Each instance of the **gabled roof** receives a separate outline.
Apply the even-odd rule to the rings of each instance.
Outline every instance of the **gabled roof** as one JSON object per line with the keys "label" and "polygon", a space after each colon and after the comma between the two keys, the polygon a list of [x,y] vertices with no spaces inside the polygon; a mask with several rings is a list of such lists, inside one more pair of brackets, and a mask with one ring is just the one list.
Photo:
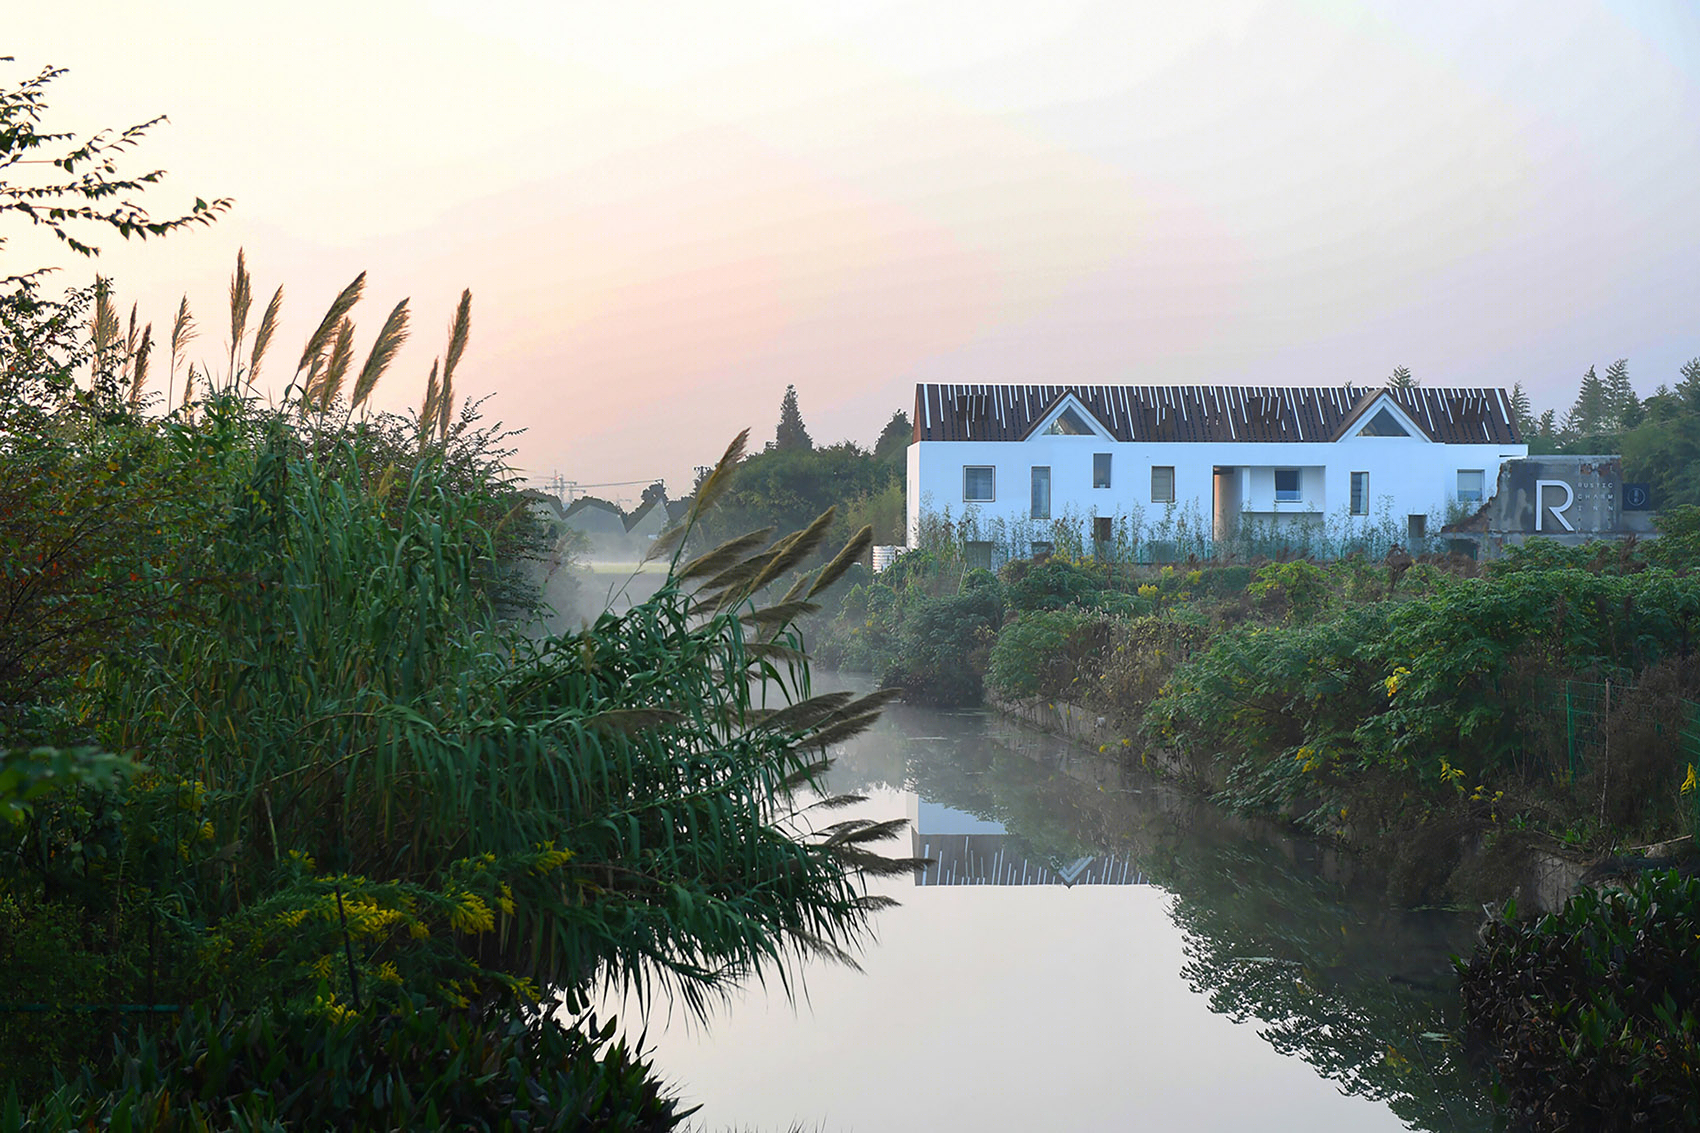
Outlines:
{"label": "gabled roof", "polygon": [[625,519],[625,531],[631,532],[658,508],[660,509],[658,522],[664,525],[667,521],[668,513],[665,498],[661,496],[656,496],[642,504]]}
{"label": "gabled roof", "polygon": [[1342,426],[1384,394],[1430,439],[1444,443],[1521,444],[1505,390],[1486,388],[1447,389],[1358,387],[967,385],[925,383],[916,386],[914,440],[1023,440],[1067,394],[1071,394],[1119,441],[1206,442],[1326,442],[1338,439]]}
{"label": "gabled roof", "polygon": [[563,519],[570,519],[582,512],[589,510],[595,510],[605,512],[624,522],[624,516],[620,508],[608,501],[593,496],[584,496],[576,499],[569,504],[563,514]]}
{"label": "gabled roof", "polygon": [[[1393,396],[1393,387],[1367,390],[1352,409],[1334,430],[1331,440],[1340,440],[1351,434],[1366,416],[1370,418],[1358,435],[1397,436],[1401,433],[1423,435],[1427,432]],[[1378,431],[1381,427],[1392,431]]]}

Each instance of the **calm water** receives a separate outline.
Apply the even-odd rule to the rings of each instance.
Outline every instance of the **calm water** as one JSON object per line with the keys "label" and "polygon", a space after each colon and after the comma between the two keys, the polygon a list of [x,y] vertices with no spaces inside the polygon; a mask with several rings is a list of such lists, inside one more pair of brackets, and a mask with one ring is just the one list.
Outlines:
{"label": "calm water", "polygon": [[[1456,995],[1447,956],[1467,950],[1473,923],[1452,914],[1396,912],[1334,852],[1241,822],[1136,772],[983,713],[942,713],[894,705],[877,728],[840,751],[830,788],[869,796],[857,814],[911,819],[912,843],[895,849],[935,859],[925,871],[879,885],[903,904],[882,914],[859,971],[822,964],[807,967],[803,994],[793,1003],[778,986],[753,988],[718,1009],[705,1027],[660,1003],[646,1020],[658,1069],[695,1105],[699,1128],[865,1130],[1438,1130],[1486,1128],[1479,1084],[1448,1040]],[[621,1016],[634,1032],[643,1012],[628,1002]]]}

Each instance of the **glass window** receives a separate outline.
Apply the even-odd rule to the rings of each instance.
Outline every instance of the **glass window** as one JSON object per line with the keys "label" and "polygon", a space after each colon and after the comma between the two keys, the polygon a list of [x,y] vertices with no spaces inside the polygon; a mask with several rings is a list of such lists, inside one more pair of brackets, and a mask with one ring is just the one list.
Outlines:
{"label": "glass window", "polygon": [[1030,545],[1030,554],[1033,559],[1042,559],[1054,553],[1054,544],[1050,541],[1033,541]]}
{"label": "glass window", "polygon": [[1408,518],[1408,541],[1414,544],[1419,542],[1426,537],[1426,515],[1418,514],[1410,514]]}
{"label": "glass window", "polygon": [[1073,408],[1069,407],[1056,417],[1044,431],[1044,435],[1093,436],[1095,432]]}
{"label": "glass window", "polygon": [[990,502],[994,500],[995,479],[993,466],[965,466],[963,498],[965,502]]}
{"label": "glass window", "polygon": [[1382,437],[1401,437],[1410,436],[1409,432],[1385,406],[1371,418],[1370,422],[1359,431],[1359,436]]}
{"label": "glass window", "polygon": [[1168,503],[1175,501],[1175,479],[1173,466],[1153,466],[1151,477],[1151,502]]}
{"label": "glass window", "polygon": [[1095,453],[1093,460],[1093,488],[1098,489],[1107,489],[1111,487],[1111,453]]}
{"label": "glass window", "polygon": [[993,562],[993,543],[989,541],[965,541],[964,546],[964,566],[968,569],[978,569],[991,570]]}
{"label": "glass window", "polygon": [[1369,515],[1369,494],[1368,473],[1363,471],[1355,471],[1351,473],[1350,492],[1350,514],[1356,516]]}
{"label": "glass window", "polygon": [[1300,475],[1298,469],[1276,469],[1274,473],[1275,489],[1275,500],[1280,501],[1290,501],[1297,502],[1300,498]]}
{"label": "glass window", "polygon": [[1093,539],[1096,544],[1106,545],[1112,542],[1114,537],[1111,517],[1094,517],[1093,524]]}
{"label": "glass window", "polygon": [[1484,470],[1458,470],[1457,475],[1457,499],[1462,502],[1480,502],[1483,497],[1485,477]]}
{"label": "glass window", "polygon": [[1034,519],[1049,519],[1051,515],[1051,470],[1049,466],[1032,466],[1031,471],[1031,504],[1030,517]]}

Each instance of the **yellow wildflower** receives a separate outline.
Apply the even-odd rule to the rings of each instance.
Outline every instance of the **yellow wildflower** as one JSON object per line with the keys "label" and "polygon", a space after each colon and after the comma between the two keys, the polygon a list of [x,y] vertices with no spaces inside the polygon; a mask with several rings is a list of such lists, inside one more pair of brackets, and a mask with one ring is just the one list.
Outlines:
{"label": "yellow wildflower", "polygon": [[500,888],[502,896],[498,899],[498,904],[503,913],[510,916],[514,914],[516,908],[511,889],[507,883],[501,883]]}
{"label": "yellow wildflower", "polygon": [[311,970],[315,978],[323,980],[331,979],[334,969],[334,958],[327,953],[314,962]]}
{"label": "yellow wildflower", "polygon": [[377,978],[382,982],[400,985],[402,981],[401,977],[393,962],[385,960],[381,963],[377,972]]}
{"label": "yellow wildflower", "polygon": [[1695,764],[1689,763],[1687,767],[1687,774],[1681,786],[1681,793],[1686,795],[1700,787],[1700,782],[1697,778]]}
{"label": "yellow wildflower", "polygon": [[474,894],[464,892],[452,896],[456,903],[449,916],[451,926],[455,931],[467,933],[480,933],[494,930],[494,916],[492,911],[482,898]]}

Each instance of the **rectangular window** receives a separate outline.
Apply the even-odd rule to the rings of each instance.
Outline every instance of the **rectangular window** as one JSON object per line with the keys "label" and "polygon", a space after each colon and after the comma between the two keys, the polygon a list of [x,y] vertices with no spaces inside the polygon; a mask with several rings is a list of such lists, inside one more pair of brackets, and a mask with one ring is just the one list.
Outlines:
{"label": "rectangular window", "polygon": [[1426,536],[1426,515],[1418,514],[1410,514],[1408,518],[1408,541],[1414,544],[1423,540]]}
{"label": "rectangular window", "polygon": [[1172,503],[1175,499],[1175,479],[1173,466],[1153,466],[1151,476],[1151,501],[1159,503]]}
{"label": "rectangular window", "polygon": [[1277,469],[1274,471],[1275,497],[1276,501],[1296,502],[1300,500],[1300,474],[1298,469]]}
{"label": "rectangular window", "polygon": [[1054,544],[1049,541],[1033,541],[1030,545],[1030,554],[1033,559],[1038,560],[1043,559],[1051,555],[1054,550]]}
{"label": "rectangular window", "polygon": [[1032,466],[1031,471],[1031,502],[1030,517],[1034,519],[1049,519],[1051,515],[1051,470],[1049,466]]}
{"label": "rectangular window", "polygon": [[1096,544],[1107,545],[1113,541],[1112,517],[1095,517],[1093,523],[1093,539]]}
{"label": "rectangular window", "polygon": [[991,570],[993,561],[993,544],[989,541],[967,541],[964,545],[964,566],[968,569],[978,569]]}
{"label": "rectangular window", "polygon": [[1093,459],[1093,488],[1098,489],[1107,489],[1111,487],[1111,453],[1095,453]]}
{"label": "rectangular window", "polygon": [[1457,475],[1457,499],[1461,502],[1470,502],[1479,503],[1483,497],[1485,477],[1484,470],[1458,470]]}
{"label": "rectangular window", "polygon": [[1369,473],[1361,471],[1355,471],[1350,474],[1350,514],[1356,516],[1369,515]]}
{"label": "rectangular window", "polygon": [[995,485],[994,468],[990,466],[965,466],[963,471],[964,477],[963,502],[992,502],[995,497],[994,491]]}

